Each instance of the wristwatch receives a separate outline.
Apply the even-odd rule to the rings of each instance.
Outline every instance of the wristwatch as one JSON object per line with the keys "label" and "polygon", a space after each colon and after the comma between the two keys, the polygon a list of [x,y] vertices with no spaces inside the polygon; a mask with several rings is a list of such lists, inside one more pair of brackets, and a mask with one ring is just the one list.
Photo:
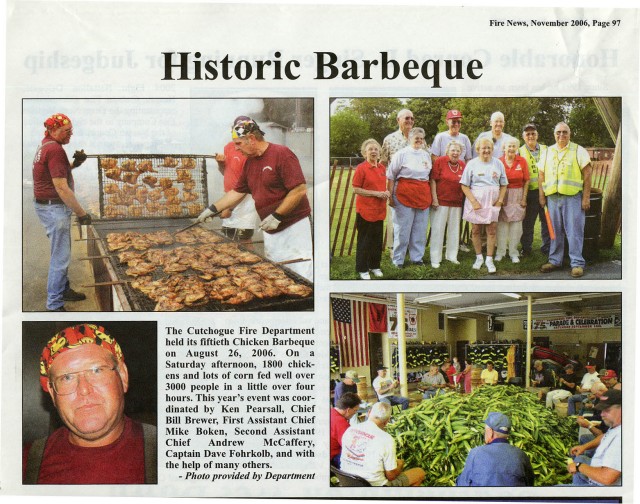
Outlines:
{"label": "wristwatch", "polygon": [[582,464],[582,462],[577,462],[576,464],[575,462],[576,472],[580,472],[579,469]]}

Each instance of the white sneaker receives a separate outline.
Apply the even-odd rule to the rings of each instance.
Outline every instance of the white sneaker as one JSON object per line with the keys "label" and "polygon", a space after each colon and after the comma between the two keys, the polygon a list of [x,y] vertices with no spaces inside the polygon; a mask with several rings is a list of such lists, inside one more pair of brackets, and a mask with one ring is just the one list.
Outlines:
{"label": "white sneaker", "polygon": [[383,274],[381,270],[379,269],[374,269],[370,271],[372,273],[374,277],[378,278],[382,278],[383,276]]}
{"label": "white sneaker", "polygon": [[511,256],[511,259],[512,263],[519,263],[520,261],[519,257],[517,256]]}
{"label": "white sneaker", "polygon": [[490,274],[492,274],[496,272],[496,268],[492,258],[491,257],[487,257],[485,264],[487,267],[489,275]]}
{"label": "white sneaker", "polygon": [[457,260],[454,260],[448,259],[449,262],[455,265],[459,265],[461,263]]}
{"label": "white sneaker", "polygon": [[494,261],[498,262],[502,260],[503,258],[503,256],[501,255],[496,255],[494,259]]}
{"label": "white sneaker", "polygon": [[369,272],[361,272],[359,273],[360,279],[365,280],[371,280]]}
{"label": "white sneaker", "polygon": [[484,261],[482,257],[480,256],[478,257],[477,257],[475,262],[472,267],[473,269],[478,270],[482,267]]}
{"label": "white sneaker", "polygon": [[432,268],[437,269],[440,267],[440,263],[431,263]]}

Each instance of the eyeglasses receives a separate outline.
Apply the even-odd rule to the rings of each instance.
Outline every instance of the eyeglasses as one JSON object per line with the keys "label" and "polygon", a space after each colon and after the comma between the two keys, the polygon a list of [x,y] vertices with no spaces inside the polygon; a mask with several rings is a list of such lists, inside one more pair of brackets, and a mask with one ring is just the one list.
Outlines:
{"label": "eyeglasses", "polygon": [[557,136],[558,135],[568,135],[569,133],[569,131],[564,130],[560,130],[555,132]]}
{"label": "eyeglasses", "polygon": [[49,380],[54,390],[59,395],[69,395],[76,392],[79,382],[79,375],[84,375],[86,381],[92,386],[103,386],[110,383],[112,376],[111,372],[117,369],[117,366],[110,367],[106,366],[95,366],[89,369],[70,373],[66,373]]}
{"label": "eyeglasses", "polygon": [[405,117],[404,120],[407,121],[414,121],[416,120],[412,117]]}
{"label": "eyeglasses", "polygon": [[453,124],[461,124],[461,120],[457,119],[458,120],[452,119],[451,122]]}

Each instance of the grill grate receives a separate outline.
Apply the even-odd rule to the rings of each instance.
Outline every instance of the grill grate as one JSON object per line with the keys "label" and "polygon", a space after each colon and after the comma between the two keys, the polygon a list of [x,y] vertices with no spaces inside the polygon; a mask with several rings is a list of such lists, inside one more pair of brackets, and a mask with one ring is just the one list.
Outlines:
{"label": "grill grate", "polygon": [[[181,221],[167,219],[155,220],[145,222],[117,221],[101,221],[92,223],[96,235],[105,245],[105,249],[109,255],[108,259],[116,273],[117,277],[111,280],[130,280],[135,279],[127,275],[128,264],[121,264],[117,257],[117,252],[109,252],[106,243],[106,235],[112,232],[120,233],[129,231],[145,233],[178,229],[187,225],[192,222],[185,219]],[[299,298],[286,295],[267,299],[256,298],[240,305],[232,305],[210,299],[206,304],[193,306],[185,306],[181,311],[296,311],[313,309],[313,292],[307,298]],[[130,283],[123,283],[123,290],[131,306],[134,311],[154,311],[157,303],[144,293],[132,287]],[[286,275],[297,283],[313,288],[313,284],[304,278],[285,268],[279,267]],[[158,267],[151,275],[154,281],[170,276]],[[153,249],[169,250],[185,246],[179,242],[171,245],[154,246]],[[262,258],[263,262],[274,264],[255,251],[247,249],[237,242],[234,242],[241,250],[250,252]],[[189,269],[179,275],[187,277],[201,275],[199,271]],[[220,244],[230,243],[233,241],[223,235],[214,231],[220,239]]]}
{"label": "grill grate", "polygon": [[95,156],[98,161],[100,212],[100,218],[106,220],[197,217],[208,204],[206,159],[214,156],[181,154],[100,154]]}

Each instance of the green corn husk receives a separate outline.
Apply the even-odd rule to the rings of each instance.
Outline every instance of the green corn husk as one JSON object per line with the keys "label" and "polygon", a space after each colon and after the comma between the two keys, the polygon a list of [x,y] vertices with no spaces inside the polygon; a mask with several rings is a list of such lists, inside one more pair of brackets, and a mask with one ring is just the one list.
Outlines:
{"label": "green corn husk", "polygon": [[536,486],[548,486],[570,482],[571,476],[565,467],[569,449],[577,444],[578,426],[573,418],[560,417],[539,402],[536,395],[515,386],[495,386],[476,389],[471,394],[441,393],[393,417],[393,421],[386,429],[395,439],[398,458],[404,459],[406,467],[421,467],[427,474],[423,486],[455,486],[456,479],[463,469],[467,455],[472,448],[484,444],[484,422],[489,412],[495,411],[503,413],[510,417],[512,424],[510,443],[520,448],[528,455],[534,470]]}

